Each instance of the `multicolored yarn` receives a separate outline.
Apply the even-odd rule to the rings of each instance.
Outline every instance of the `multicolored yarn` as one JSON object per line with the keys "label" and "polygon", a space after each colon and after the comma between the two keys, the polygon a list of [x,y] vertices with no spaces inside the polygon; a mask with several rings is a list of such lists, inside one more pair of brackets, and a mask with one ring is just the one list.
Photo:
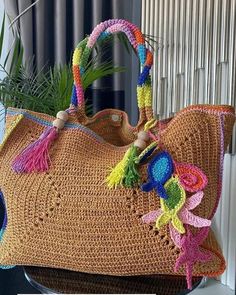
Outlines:
{"label": "multicolored yarn", "polygon": [[[76,91],[73,91],[71,99],[71,104],[79,107],[83,105],[84,101],[83,89],[81,76],[84,74],[80,70],[81,68],[85,68],[88,62],[89,57],[95,44],[97,40],[104,39],[114,33],[123,32],[127,37],[129,41],[134,48],[137,52],[139,56],[140,62],[143,66],[143,70],[139,77],[138,82],[137,94],[138,103],[139,107],[151,106],[151,92],[150,77],[149,72],[151,67],[153,63],[153,56],[151,52],[146,48],[145,44],[145,40],[143,36],[138,27],[132,24],[127,21],[119,19],[114,19],[103,22],[96,26],[92,33],[87,39],[80,43],[74,53],[73,60],[73,71]],[[76,96],[77,100],[75,98],[75,92]]]}
{"label": "multicolored yarn", "polygon": [[[204,232],[205,226],[209,226],[211,221],[195,215],[191,212],[201,203],[204,195],[203,190],[207,184],[207,177],[199,168],[189,164],[175,162],[167,151],[164,157],[161,151],[153,160],[155,165],[151,171],[154,176],[150,181],[155,181],[155,187],[148,186],[148,183],[142,186],[148,191],[154,188],[160,197],[160,202],[161,208],[155,211],[150,212],[142,217],[143,222],[148,223],[155,222],[157,229],[167,224],[170,229],[171,235],[175,243],[181,250],[181,254],[176,262],[175,269],[176,271],[185,263],[188,283],[188,287],[191,288],[191,281],[193,264],[197,261],[206,261],[210,257],[201,252],[200,245],[207,235],[208,231]],[[123,229],[122,235],[118,235],[112,241],[116,259],[105,255],[106,262],[102,272],[121,275],[124,273],[133,274],[137,272],[147,274],[162,271],[170,274],[170,264],[173,257],[171,247],[166,247],[163,252],[162,243],[157,243],[155,247],[148,247],[148,242],[150,238],[143,229],[142,225],[134,224],[127,214],[130,214],[125,201],[129,202],[129,208],[134,205],[143,203],[144,207],[147,208],[147,203],[143,194],[138,195],[134,198],[128,198],[122,203],[124,206],[122,210],[120,205],[116,206],[107,199],[109,192],[101,185],[101,173],[95,173],[97,175],[85,182],[81,181],[81,186],[87,186],[86,190],[81,190],[81,200],[87,196],[91,199],[92,204],[97,204],[96,196],[100,197],[99,204],[95,207],[101,211],[94,215],[86,200],[81,206],[81,217],[90,220],[94,217],[94,223],[98,225],[99,233],[104,234],[104,228],[111,235],[113,235],[115,226],[120,222],[120,226],[116,227]],[[68,130],[64,137],[60,143],[68,144],[68,140],[73,140],[73,131],[79,131],[80,139],[84,144],[86,142],[87,152],[92,153],[98,151],[102,151],[106,156],[103,160],[110,164],[115,159],[120,161],[107,179],[110,181],[110,187],[115,187],[121,184],[127,187],[133,187],[139,180],[138,164],[147,159],[158,149],[162,149],[165,145],[168,150],[175,151],[176,158],[189,159],[191,156],[188,151],[188,146],[189,142],[185,143],[184,138],[189,138],[188,132],[190,123],[194,125],[198,123],[200,117],[194,118],[194,114],[188,119],[173,124],[179,115],[175,117],[166,130],[167,131],[152,137],[150,135],[145,144],[141,140],[141,136],[139,143],[131,144],[122,160],[122,157],[122,148],[113,146],[113,148],[106,142],[101,139],[104,133],[101,126],[101,135],[92,130],[95,123],[104,120],[104,125],[107,118],[102,116],[106,113],[101,113],[102,115],[96,116],[90,126],[90,119],[87,120],[84,126],[70,122],[65,125],[66,129],[77,128],[80,130]],[[112,34],[118,32],[123,32],[127,37],[137,52],[142,66],[142,72],[139,77],[137,89],[138,103],[139,108],[148,108],[146,114],[142,116],[145,112],[141,112],[140,121],[137,129],[129,128],[129,132],[136,130],[141,127],[148,118],[148,114],[152,101],[151,90],[150,69],[153,62],[151,53],[145,46],[145,42],[143,37],[139,30],[133,25],[123,20],[110,20],[98,26],[91,35],[80,43],[75,51],[73,58],[73,63],[74,85],[71,101],[72,105],[68,112],[69,114],[78,111],[80,117],[84,102],[83,79],[88,61],[97,40],[103,40]],[[39,114],[37,119],[32,119],[38,123],[31,125],[38,130],[42,130],[40,124],[49,127],[36,143],[25,149],[14,165],[19,172],[30,171],[45,171],[50,163],[49,153],[48,149],[56,137],[50,132],[59,131],[47,116]],[[75,177],[79,180],[90,173],[96,164],[101,164],[99,172],[104,168],[104,164],[94,157],[91,158],[85,167],[74,167],[71,171],[70,166],[63,164],[67,163],[68,151],[61,154],[62,160],[62,166],[56,164],[53,183],[59,181],[60,190],[65,190],[61,194],[69,194],[71,198],[74,194],[74,203],[78,202],[78,192],[77,188],[68,192],[66,184],[60,186],[60,183],[66,183],[68,178],[63,177],[59,180],[58,176],[62,168],[68,168],[67,176],[73,172]],[[74,245],[79,251],[68,251],[66,263],[69,268],[82,271],[94,271],[94,265],[86,260],[84,262],[76,261],[75,253],[82,251],[83,257],[86,257],[87,246],[80,243],[78,245]],[[74,232],[69,230],[64,224],[66,219],[63,222],[63,210],[69,214],[77,225],[78,214],[73,210],[74,206],[70,206],[70,208],[63,203],[58,213],[60,216],[56,219],[61,221],[61,226],[65,235],[70,235],[74,237]],[[215,170],[211,173],[211,166],[218,167],[219,163],[217,156],[219,148],[216,143],[217,152],[212,162],[208,166],[204,164],[209,151],[208,148],[196,149],[205,152],[202,161],[203,165],[206,169],[209,180],[214,184],[216,183]],[[52,181],[49,181],[49,175],[45,174],[42,180],[36,177],[33,184],[43,186],[44,182],[50,191],[49,193],[53,200],[55,193],[56,200],[60,199],[57,189],[58,183],[52,190]],[[224,151],[224,139],[223,135],[224,127],[228,134],[232,123],[227,123],[227,119],[221,117],[220,126],[222,130],[221,137],[221,163]],[[215,189],[213,188],[205,200],[204,204],[199,208],[199,212],[207,212],[208,207],[214,202]],[[84,149],[78,151],[78,148],[75,153],[70,153],[71,160],[70,163],[77,162],[84,157]],[[140,255],[133,255],[133,253],[138,253],[140,243],[146,245],[145,252],[147,259],[146,263],[142,263]],[[80,223],[79,233],[77,233],[80,238],[84,233],[88,233],[89,225],[91,230],[91,222]],[[136,248],[129,249],[131,255],[127,255],[125,248],[119,246],[125,241],[131,241],[132,245],[136,245]],[[38,249],[41,259],[45,265],[49,265],[52,261],[48,255],[43,255],[39,244]],[[198,273],[198,266],[196,266],[196,273],[200,275],[210,273],[212,269],[217,269],[218,266],[207,265],[208,269]],[[219,134],[219,127],[216,123],[209,133],[214,135],[209,138],[216,138]],[[110,242],[107,245],[95,243],[92,248],[102,249],[111,247]],[[194,236],[188,225],[196,227],[203,228]],[[117,200],[124,194],[124,190],[114,192],[114,199]],[[185,127],[179,137],[182,140],[172,140],[183,126]],[[28,255],[29,263],[33,264],[38,258],[33,255]],[[37,245],[37,237],[32,235],[32,244]],[[196,146],[200,146],[207,142],[204,137]],[[14,189],[8,185],[6,189],[10,195]],[[130,258],[130,263],[126,263],[123,259],[124,255]],[[23,141],[27,144],[27,138],[23,138],[18,146],[17,152]],[[150,138],[158,142],[151,143],[145,150],[146,143],[150,143]],[[58,259],[53,266],[60,266],[62,262]],[[44,232],[47,241],[51,238],[48,232]],[[63,243],[57,243],[61,248],[59,252],[63,253]],[[127,267],[127,265],[139,265],[137,269]],[[166,253],[171,256],[167,260],[161,253]],[[13,202],[13,210],[17,210],[17,203]],[[53,246],[48,252],[52,256],[54,252]],[[100,217],[106,214],[106,220],[102,221]],[[188,198],[186,192],[195,193]],[[203,121],[210,122],[210,118],[203,118]],[[21,226],[12,232],[20,232]],[[106,135],[104,138],[112,143],[113,138],[107,139]],[[117,256],[122,263],[117,265]],[[47,201],[45,193],[40,195]],[[50,222],[52,229],[49,233],[53,232],[53,222]],[[152,264],[153,258],[157,261],[156,265]],[[134,138],[128,132],[127,138]],[[194,147],[194,141],[191,141],[190,147]],[[127,128],[127,124],[122,124],[122,128]],[[27,114],[28,118],[33,117],[33,114]],[[93,144],[96,143],[96,151],[94,151]],[[94,250],[94,255],[101,252]],[[23,179],[22,177],[14,175],[19,179]],[[29,192],[34,196],[34,190]],[[31,206],[34,208],[35,204],[31,202]],[[200,159],[196,155],[196,162]],[[34,254],[34,247],[30,252]],[[158,131],[161,129],[159,122]],[[5,158],[3,163],[8,163]],[[22,247],[27,247],[22,242]],[[145,127],[143,131],[149,131]],[[140,214],[139,209],[135,213]],[[59,126],[62,122],[57,121]],[[115,141],[120,139],[120,137],[113,140]],[[214,117],[212,121],[217,122]],[[139,149],[138,145],[144,147]],[[161,159],[157,160],[159,154]],[[96,126],[95,131],[100,127]],[[49,139],[52,134],[52,141]],[[8,174],[13,172],[8,170]],[[13,214],[14,218],[18,214]],[[13,234],[10,230],[8,234]],[[53,245],[48,242],[48,246]],[[3,252],[8,247],[4,247]],[[176,141],[179,145],[176,147]],[[0,236],[4,231],[2,229]],[[112,115],[111,111],[107,112]],[[18,191],[20,193],[20,185]],[[109,224],[108,228],[105,224]],[[94,260],[94,256],[90,259]],[[172,129],[173,133],[169,131]],[[183,134],[183,141],[181,138]],[[167,169],[163,170],[165,166]],[[160,236],[161,232],[157,234]],[[90,189],[92,189],[92,195]]]}
{"label": "multicolored yarn", "polygon": [[174,228],[170,226],[170,233],[171,237],[175,243],[182,251],[175,264],[174,271],[177,272],[182,265],[185,265],[188,289],[192,290],[192,275],[193,267],[196,262],[205,262],[209,261],[212,257],[211,253],[209,251],[205,252],[201,252],[200,246],[208,235],[209,227],[204,227],[195,235],[193,235],[188,226],[187,229],[187,234],[181,237],[181,235],[177,232],[176,232]]}
{"label": "multicolored yarn", "polygon": [[[160,196],[164,193],[166,198],[160,198],[160,202],[161,208],[150,212],[142,216],[142,222],[148,224],[155,223],[155,227],[159,229],[164,225],[169,224],[170,231],[172,240],[174,241],[175,245],[182,249],[182,253],[176,262],[175,271],[177,271],[182,264],[186,264],[186,273],[188,288],[192,289],[192,271],[194,263],[199,260],[202,261],[206,261],[210,258],[208,254],[200,252],[199,245],[196,241],[201,242],[205,235],[207,236],[208,230],[206,231],[199,232],[199,236],[193,236],[189,229],[188,230],[186,235],[182,235],[186,232],[184,225],[185,224],[191,225],[197,228],[206,228],[208,229],[212,221],[195,215],[190,211],[196,208],[201,202],[204,195],[203,191],[198,191],[207,185],[207,177],[199,168],[193,165],[182,163],[178,163],[171,160],[171,156],[166,152],[161,152],[149,163],[148,170],[148,176],[151,181],[143,185],[143,190],[150,191],[155,185],[155,180],[158,184],[162,179],[162,187],[164,184],[164,189],[160,192],[160,184],[157,188],[158,195]],[[198,192],[188,198],[186,198],[185,190],[191,192]],[[168,167],[169,163],[174,163],[174,171]]]}
{"label": "multicolored yarn", "polygon": [[174,164],[175,168],[175,172],[178,176],[181,184],[187,192],[196,192],[200,191],[205,188],[208,182],[207,177],[202,170],[194,165],[183,163],[179,163],[175,162]]}
{"label": "multicolored yarn", "polygon": [[173,172],[173,162],[171,157],[168,152],[164,151],[163,151],[153,158],[148,165],[148,170],[147,168],[148,176],[148,182],[142,185],[141,189],[146,192],[148,192],[154,189],[155,189],[158,195],[162,198],[166,199],[169,197],[168,196],[165,190],[164,185],[166,182],[171,176]]}
{"label": "multicolored yarn", "polygon": [[[72,61],[73,65],[74,86],[73,88],[71,100],[71,108],[74,110],[77,105],[84,112],[84,92],[82,80],[82,75],[83,75],[93,48],[96,42],[103,33],[102,38],[103,38],[113,33],[120,32],[124,33],[134,48],[139,54],[141,63],[143,66],[143,70],[139,78],[138,87],[141,87],[142,91],[138,97],[138,105],[144,107],[146,106],[151,107],[151,80],[149,75],[149,71],[153,62],[153,58],[152,54],[145,46],[145,41],[141,32],[135,25],[123,20],[108,20],[98,25],[89,37],[80,42],[77,48],[75,49]],[[69,112],[62,111],[57,114],[57,119],[54,119],[53,126],[45,130],[38,140],[31,144],[20,153],[12,163],[12,167],[15,172],[20,173],[26,172],[27,173],[48,171],[50,163],[49,149],[53,142],[57,137],[59,130],[64,128],[65,123],[68,119]],[[136,166],[135,160],[138,155],[138,149],[135,145],[129,149],[129,158],[125,158],[114,169],[118,171],[113,171],[108,179],[109,187],[116,186],[121,183],[128,187],[132,186],[139,181],[139,175]],[[139,140],[138,145],[143,147],[146,143]]]}
{"label": "multicolored yarn", "polygon": [[[210,220],[197,216],[190,212],[192,210],[196,208],[200,203],[204,195],[205,194],[201,191],[202,192],[198,192],[190,197],[186,199],[186,200],[183,206],[179,211],[177,215],[182,224],[188,224],[198,228],[209,226],[211,225],[211,220]],[[163,213],[162,209],[158,209],[150,212],[142,216],[142,221],[147,224],[157,222],[158,217]]]}
{"label": "multicolored yarn", "polygon": [[6,130],[4,134],[4,136],[1,144],[0,145],[0,153],[8,139],[13,131],[17,126],[23,118],[24,116],[22,114],[18,114],[20,115],[17,115],[15,119],[12,121],[10,125]]}

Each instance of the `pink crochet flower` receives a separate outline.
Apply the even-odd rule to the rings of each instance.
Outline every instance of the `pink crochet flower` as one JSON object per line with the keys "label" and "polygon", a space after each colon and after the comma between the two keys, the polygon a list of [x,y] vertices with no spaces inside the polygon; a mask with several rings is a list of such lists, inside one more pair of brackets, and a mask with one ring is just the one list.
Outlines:
{"label": "pink crochet flower", "polygon": [[[191,225],[198,228],[203,227],[210,226],[212,221],[195,215],[189,210],[192,210],[199,205],[203,197],[204,193],[200,191],[188,198],[183,206],[177,214],[182,223]],[[161,209],[160,209],[149,212],[143,216],[142,217],[142,221],[145,223],[149,224],[155,222],[156,222],[157,218],[163,213]]]}
{"label": "pink crochet flower", "polygon": [[191,192],[197,192],[203,190],[206,186],[208,182],[208,180],[206,176],[203,171],[199,168],[197,166],[185,163],[181,163],[175,162],[175,171],[178,176],[180,180],[181,185],[183,186],[186,191]]}

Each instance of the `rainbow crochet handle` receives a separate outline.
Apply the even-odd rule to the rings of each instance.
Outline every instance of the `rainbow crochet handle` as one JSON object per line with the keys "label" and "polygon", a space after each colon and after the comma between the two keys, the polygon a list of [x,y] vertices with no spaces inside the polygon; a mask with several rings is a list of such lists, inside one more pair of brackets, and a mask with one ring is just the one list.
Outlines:
{"label": "rainbow crochet handle", "polygon": [[122,32],[126,35],[130,43],[137,53],[138,54],[142,70],[138,78],[137,93],[138,106],[140,110],[146,107],[151,108],[152,105],[151,84],[150,74],[149,73],[153,63],[153,56],[149,49],[145,45],[145,40],[139,28],[129,22],[125,20],[119,19],[112,19],[103,22],[96,26],[91,35],[80,42],[74,52],[73,57],[73,67],[74,85],[71,98],[71,105],[83,111],[84,111],[84,92],[82,80],[89,58],[96,43],[100,39],[104,39],[111,35],[115,33]]}
{"label": "rainbow crochet handle", "polygon": [[[112,34],[120,32],[124,33],[135,50],[137,51],[141,65],[141,72],[138,78],[137,92],[137,96],[139,111],[139,121],[136,130],[142,128],[145,123],[153,118],[152,105],[152,95],[150,70],[153,63],[153,55],[145,45],[145,40],[140,30],[134,25],[125,20],[117,19],[105,21],[96,26],[91,35],[80,42],[73,54],[73,71],[74,83],[71,100],[71,104],[68,110],[58,112],[55,119],[52,123],[41,135],[37,140],[26,147],[13,159],[12,166],[13,170],[18,173],[44,172],[48,170],[51,163],[49,151],[50,147],[59,135],[59,131],[63,129],[71,114],[77,112],[77,120],[83,123],[88,119],[85,113],[85,106],[83,82],[82,78],[85,73],[89,58],[96,43],[100,39],[105,39]],[[136,142],[127,153],[122,162],[108,179],[110,187],[116,186],[124,177],[124,170],[126,174],[125,182],[127,186],[132,186],[138,181],[139,177],[136,167],[135,159],[140,149],[146,148],[146,143],[149,139],[146,134],[140,133]]]}

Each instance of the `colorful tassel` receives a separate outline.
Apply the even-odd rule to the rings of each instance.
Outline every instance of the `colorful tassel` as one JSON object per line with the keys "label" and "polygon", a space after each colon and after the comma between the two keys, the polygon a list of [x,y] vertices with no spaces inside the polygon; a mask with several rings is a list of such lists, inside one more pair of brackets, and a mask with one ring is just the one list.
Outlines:
{"label": "colorful tassel", "polygon": [[15,159],[12,164],[12,167],[15,172],[20,173],[42,172],[48,170],[50,161],[49,153],[49,149],[54,140],[57,138],[58,133],[55,127],[48,127],[43,133],[36,141],[31,144],[20,153]]}
{"label": "colorful tassel", "polygon": [[127,151],[124,156],[122,160],[113,168],[110,174],[107,178],[106,181],[109,188],[115,188],[120,185],[121,186],[127,187],[129,188],[134,186],[139,183],[140,179],[140,176],[137,168],[136,159],[138,155],[138,148],[133,144]]}
{"label": "colorful tassel", "polygon": [[140,175],[137,168],[136,159],[138,155],[138,148],[134,145],[132,145],[130,149],[129,157],[128,158],[127,165],[125,171],[124,180],[123,178],[123,183],[125,187],[133,187],[140,182]]}
{"label": "colorful tassel", "polygon": [[57,137],[59,130],[64,128],[65,124],[69,117],[68,111],[59,111],[56,116],[57,117],[52,123],[52,127],[48,127],[38,139],[22,151],[20,155],[15,158],[12,164],[12,168],[15,172],[20,173],[43,172],[48,170],[50,162],[49,150],[52,144]]}
{"label": "colorful tassel", "polygon": [[133,187],[140,182],[140,177],[137,167],[138,169],[138,163],[137,159],[140,151],[144,150],[146,147],[148,139],[149,141],[149,136],[147,132],[145,131],[140,131],[138,134],[138,138],[131,146],[127,151],[124,156],[122,160],[113,168],[110,174],[106,179],[109,188],[115,188],[119,185],[130,188],[131,187]]}
{"label": "colorful tassel", "polygon": [[106,179],[107,184],[109,188],[115,188],[120,185],[123,185],[123,180],[125,176],[125,172],[127,168],[127,164],[129,163],[129,157],[131,152],[131,148],[129,148],[126,152],[122,160],[114,167],[109,175]]}

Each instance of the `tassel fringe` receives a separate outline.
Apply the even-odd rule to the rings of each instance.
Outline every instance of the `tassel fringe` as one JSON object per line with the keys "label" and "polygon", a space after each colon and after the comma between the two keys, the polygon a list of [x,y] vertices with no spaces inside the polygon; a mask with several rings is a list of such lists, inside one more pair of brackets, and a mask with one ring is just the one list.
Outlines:
{"label": "tassel fringe", "polygon": [[48,170],[51,162],[49,154],[49,150],[52,143],[57,138],[58,132],[55,127],[48,127],[43,133],[36,141],[31,144],[20,153],[14,160],[12,164],[12,168],[15,172],[20,173],[43,172]]}
{"label": "tassel fringe", "polygon": [[137,148],[133,144],[127,151],[124,156],[122,160],[113,168],[110,174],[106,179],[107,184],[109,188],[115,188],[118,186],[132,187],[137,183],[138,183],[140,178],[139,174],[137,170],[137,165],[135,162],[137,155]]}
{"label": "tassel fringe", "polygon": [[137,168],[138,168],[136,161],[138,154],[138,149],[136,146],[132,145],[130,149],[130,151],[128,159],[124,177],[123,182],[124,186],[129,188],[133,187],[140,182],[140,175]]}

